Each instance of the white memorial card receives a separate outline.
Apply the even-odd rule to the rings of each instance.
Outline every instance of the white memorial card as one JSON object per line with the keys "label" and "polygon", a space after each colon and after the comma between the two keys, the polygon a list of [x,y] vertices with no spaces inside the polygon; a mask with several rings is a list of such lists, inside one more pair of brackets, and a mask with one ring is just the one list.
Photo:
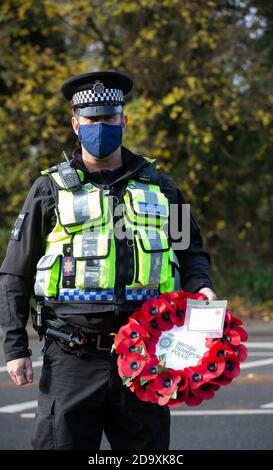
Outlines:
{"label": "white memorial card", "polygon": [[203,333],[206,337],[211,338],[218,338],[222,337],[223,333],[223,329],[227,305],[227,300],[215,301],[203,301],[188,299],[187,304],[186,314],[185,321],[185,325],[188,331],[192,333],[194,332]]}

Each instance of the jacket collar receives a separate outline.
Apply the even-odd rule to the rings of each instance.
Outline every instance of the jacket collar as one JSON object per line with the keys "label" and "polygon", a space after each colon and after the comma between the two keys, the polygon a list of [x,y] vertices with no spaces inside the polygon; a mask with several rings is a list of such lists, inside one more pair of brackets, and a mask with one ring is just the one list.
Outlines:
{"label": "jacket collar", "polygon": [[[135,154],[128,149],[122,146],[121,148],[122,166],[112,171],[117,173],[117,177],[113,180],[111,184],[115,184],[119,182],[127,180],[137,173],[140,169],[149,164],[149,163],[144,157]],[[71,165],[72,167],[80,169],[84,172],[86,176],[91,176],[97,177],[96,176],[100,175],[100,172],[89,172],[85,165],[82,159],[81,147],[78,147],[73,151]]]}

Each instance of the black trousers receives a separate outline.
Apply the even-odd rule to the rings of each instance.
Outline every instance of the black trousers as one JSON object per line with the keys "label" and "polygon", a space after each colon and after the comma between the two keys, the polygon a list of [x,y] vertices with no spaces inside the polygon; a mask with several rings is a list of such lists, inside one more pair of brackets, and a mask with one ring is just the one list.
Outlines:
{"label": "black trousers", "polygon": [[169,448],[170,425],[170,417],[169,408],[141,401],[127,387],[123,385],[117,371],[116,358],[111,356],[109,351],[99,351],[95,350],[87,356],[78,357],[63,351],[57,343],[53,341],[46,345],[43,365],[39,388],[38,408],[32,443],[35,450],[55,449],[78,449],[99,450],[103,431],[104,431],[112,450],[165,450]]}

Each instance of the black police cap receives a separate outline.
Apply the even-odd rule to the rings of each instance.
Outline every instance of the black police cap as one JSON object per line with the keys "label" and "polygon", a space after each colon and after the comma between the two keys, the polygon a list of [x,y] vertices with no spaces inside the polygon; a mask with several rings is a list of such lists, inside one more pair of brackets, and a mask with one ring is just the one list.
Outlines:
{"label": "black police cap", "polygon": [[83,74],[72,77],[64,82],[61,88],[61,91],[64,97],[71,102],[73,110],[78,114],[82,116],[91,116],[111,114],[116,114],[122,112],[122,107],[124,103],[124,96],[132,89],[133,85],[131,78],[124,74],[116,72],[109,71],[107,72],[96,72]]}

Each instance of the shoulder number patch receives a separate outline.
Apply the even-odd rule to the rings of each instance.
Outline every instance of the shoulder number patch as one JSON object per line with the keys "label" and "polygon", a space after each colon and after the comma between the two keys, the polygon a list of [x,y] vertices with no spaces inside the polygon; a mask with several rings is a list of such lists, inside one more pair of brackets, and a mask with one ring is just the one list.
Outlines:
{"label": "shoulder number patch", "polygon": [[22,212],[18,215],[10,235],[9,239],[19,241],[20,239],[21,234],[24,221],[27,214],[28,213]]}

